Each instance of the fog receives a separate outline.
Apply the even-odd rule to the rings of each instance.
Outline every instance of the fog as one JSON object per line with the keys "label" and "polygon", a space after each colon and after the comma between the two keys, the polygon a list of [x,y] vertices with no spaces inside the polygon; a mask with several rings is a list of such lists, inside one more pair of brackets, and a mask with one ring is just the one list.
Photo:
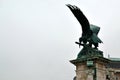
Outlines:
{"label": "fog", "polygon": [[103,42],[103,44],[99,44],[99,49],[103,51],[106,58],[109,53],[110,57],[115,57],[119,58],[120,56],[119,51],[120,53],[120,34],[119,36],[120,30],[120,14],[119,6],[120,8],[120,1],[116,0],[109,0],[109,2],[106,0],[57,0],[59,1],[53,0],[0,0],[0,80],[72,80],[75,75],[75,66],[68,61],[74,59],[75,59],[80,50],[78,46],[74,43],[78,40],[81,35],[81,27],[79,23],[68,8],[64,5],[67,4],[72,4],[78,6],[83,12],[87,17],[90,23],[95,25],[100,26],[101,29],[98,36],[100,37]]}

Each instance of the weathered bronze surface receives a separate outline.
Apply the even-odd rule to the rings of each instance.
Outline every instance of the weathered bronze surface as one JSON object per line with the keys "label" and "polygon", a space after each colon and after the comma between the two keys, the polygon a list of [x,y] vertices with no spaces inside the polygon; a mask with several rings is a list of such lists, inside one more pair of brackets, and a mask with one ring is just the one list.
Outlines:
{"label": "weathered bronze surface", "polygon": [[102,43],[102,41],[98,38],[97,34],[98,35],[100,28],[100,27],[90,24],[89,23],[88,19],[87,19],[83,13],[77,6],[68,4],[67,6],[71,11],[77,19],[81,25],[82,29],[82,35],[79,39],[79,40],[80,41],[75,43],[80,45],[78,46],[83,45],[81,46],[87,45],[91,47],[92,47],[93,44],[94,46],[94,48],[97,49],[98,45],[98,43]]}
{"label": "weathered bronze surface", "polygon": [[92,48],[89,46],[84,45],[83,49],[80,51],[77,57],[77,59],[83,59],[97,57],[103,57],[103,52],[97,49]]}
{"label": "weathered bronze surface", "polygon": [[[81,60],[79,59],[85,59],[95,57],[103,57],[103,52],[99,50],[98,49],[98,44],[101,43],[102,43],[102,42],[98,36],[97,36],[100,30],[100,27],[90,24],[88,20],[81,10],[77,7],[78,6],[67,4],[69,5],[66,5],[71,11],[77,19],[79,22],[82,28],[82,35],[79,39],[79,42],[74,42],[80,46],[83,46],[82,50],[80,51],[77,57],[77,59]],[[94,47],[91,46],[94,45]]]}

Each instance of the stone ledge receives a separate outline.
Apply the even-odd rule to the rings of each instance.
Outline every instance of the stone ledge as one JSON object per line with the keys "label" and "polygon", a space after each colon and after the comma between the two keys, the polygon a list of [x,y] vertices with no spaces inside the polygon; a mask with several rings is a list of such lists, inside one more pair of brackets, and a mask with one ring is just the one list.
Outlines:
{"label": "stone ledge", "polygon": [[95,61],[93,62],[98,61],[106,63],[105,64],[110,62],[111,60],[108,59],[103,57],[94,57],[90,58],[82,58],[71,60],[70,61],[72,64],[77,65],[77,64],[82,63],[88,61]]}

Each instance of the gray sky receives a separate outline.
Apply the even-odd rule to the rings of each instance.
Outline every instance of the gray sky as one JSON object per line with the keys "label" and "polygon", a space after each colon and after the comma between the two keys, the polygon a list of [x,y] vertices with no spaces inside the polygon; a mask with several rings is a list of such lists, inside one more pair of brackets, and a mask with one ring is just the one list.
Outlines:
{"label": "gray sky", "polygon": [[104,55],[106,58],[109,53],[111,57],[120,57],[120,53],[119,55],[120,49],[119,47],[120,43],[120,21],[120,9],[119,11],[120,5],[120,1],[118,0],[63,0],[11,0],[0,0],[0,80],[72,80],[75,74],[75,66],[68,62],[70,61],[68,60],[75,59],[77,55],[80,50],[76,44],[73,42],[78,41],[78,40],[81,35],[81,27],[76,19],[71,12],[65,5],[66,4],[73,4],[78,6],[84,13],[92,24],[102,27],[99,33],[99,37],[103,40],[104,44],[100,44],[100,45],[99,49],[103,51],[104,51]]}

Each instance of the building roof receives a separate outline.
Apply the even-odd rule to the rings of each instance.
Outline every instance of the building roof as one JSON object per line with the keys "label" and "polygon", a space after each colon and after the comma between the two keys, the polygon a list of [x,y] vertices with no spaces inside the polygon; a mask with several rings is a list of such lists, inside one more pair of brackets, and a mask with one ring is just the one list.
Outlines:
{"label": "building roof", "polygon": [[107,58],[112,61],[106,65],[106,67],[111,68],[119,69],[118,68],[120,69],[120,58]]}
{"label": "building roof", "polygon": [[109,60],[116,61],[120,61],[120,58],[108,58]]}

